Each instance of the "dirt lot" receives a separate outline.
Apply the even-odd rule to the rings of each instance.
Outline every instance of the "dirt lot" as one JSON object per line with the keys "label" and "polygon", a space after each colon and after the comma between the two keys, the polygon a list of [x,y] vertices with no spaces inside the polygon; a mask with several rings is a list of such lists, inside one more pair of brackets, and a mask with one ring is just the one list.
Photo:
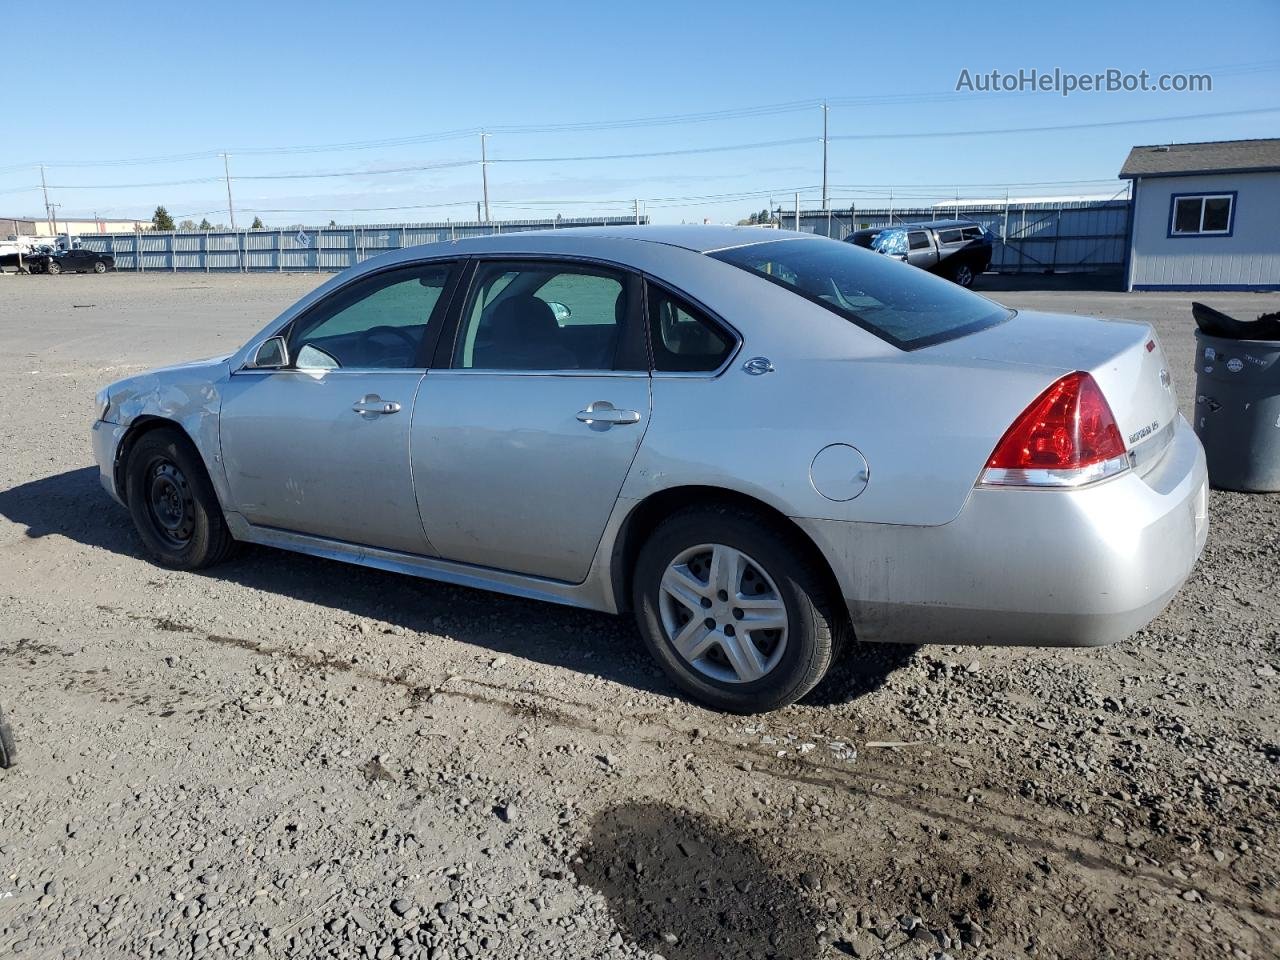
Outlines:
{"label": "dirt lot", "polygon": [[[0,954],[28,957],[665,957],[669,960],[784,957],[1275,957],[1280,943],[1280,497],[1213,493],[1210,542],[1195,574],[1169,610],[1139,636],[1106,651],[1006,650],[942,647],[860,649],[805,704],[749,720],[712,714],[679,699],[643,654],[630,623],[257,548],[202,575],[163,571],[144,560],[127,516],[99,490],[87,439],[96,387],[152,365],[228,351],[323,277],[113,276],[0,278],[0,701],[14,722],[21,763],[0,775]],[[1192,400],[1189,297],[1020,291],[992,294],[1010,305],[1145,319],[1159,328],[1186,413]],[[1262,311],[1266,298],[1221,294],[1209,302],[1247,317]]]}

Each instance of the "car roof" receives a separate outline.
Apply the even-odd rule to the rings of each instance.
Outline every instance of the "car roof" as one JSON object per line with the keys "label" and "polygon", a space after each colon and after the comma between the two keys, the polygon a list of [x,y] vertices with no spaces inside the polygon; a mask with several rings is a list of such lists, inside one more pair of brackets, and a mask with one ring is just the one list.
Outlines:
{"label": "car roof", "polygon": [[911,222],[907,223],[893,224],[893,227],[912,229],[930,228],[935,229],[940,229],[970,227],[978,227],[982,226],[975,221],[959,219],[939,219],[941,220]]}
{"label": "car roof", "polygon": [[549,236],[561,240],[568,238],[576,240],[605,239],[660,244],[702,253],[759,243],[790,239],[814,239],[814,234],[749,226],[703,225],[690,224],[674,225],[641,225],[633,225],[565,228],[512,232],[458,241],[469,250],[517,251],[523,248],[536,251]]}

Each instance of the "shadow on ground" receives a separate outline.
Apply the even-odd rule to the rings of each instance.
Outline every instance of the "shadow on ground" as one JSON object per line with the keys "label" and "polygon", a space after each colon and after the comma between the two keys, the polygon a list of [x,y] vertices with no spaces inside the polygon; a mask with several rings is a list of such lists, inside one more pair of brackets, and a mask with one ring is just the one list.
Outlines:
{"label": "shadow on ground", "polygon": [[604,894],[613,918],[628,939],[671,960],[712,960],[716,958],[783,958],[801,960],[817,957],[816,915],[797,880],[771,866],[749,840],[708,819],[662,803],[627,802],[598,814],[573,869],[580,882]]}
{"label": "shadow on ground", "polygon": [[[499,595],[272,549],[249,547],[229,562],[201,571],[202,575],[323,607],[355,617],[377,619],[415,631],[442,635],[506,654],[605,678],[640,690],[670,696],[680,696],[648,656],[629,617],[617,617]],[[38,538],[56,534],[111,553],[146,559],[127,511],[109,500],[99,485],[97,468],[81,468],[0,491],[0,515],[26,528],[27,537]],[[855,645],[804,702],[815,706],[846,702],[878,688],[892,671],[909,661],[913,647]]]}

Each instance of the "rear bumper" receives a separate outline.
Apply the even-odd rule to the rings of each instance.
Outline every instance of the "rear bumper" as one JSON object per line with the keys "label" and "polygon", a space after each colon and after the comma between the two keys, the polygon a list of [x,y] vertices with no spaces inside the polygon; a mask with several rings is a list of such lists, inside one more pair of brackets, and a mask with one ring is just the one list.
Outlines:
{"label": "rear bumper", "polygon": [[1061,646],[1096,646],[1114,643],[1142,628],[1161,612],[1188,576],[1207,538],[1207,477],[1204,453],[1189,424],[1179,416],[1173,440],[1164,457],[1142,477],[1133,472],[1075,491],[976,488],[958,518],[942,526],[920,527],[807,520],[796,521],[814,538],[836,571],[859,639],[884,642]]}
{"label": "rear bumper", "polygon": [[99,469],[99,479],[104,489],[118,502],[123,503],[123,496],[116,490],[115,477],[115,460],[120,441],[126,428],[122,425],[99,420],[94,422],[91,434],[94,457]]}

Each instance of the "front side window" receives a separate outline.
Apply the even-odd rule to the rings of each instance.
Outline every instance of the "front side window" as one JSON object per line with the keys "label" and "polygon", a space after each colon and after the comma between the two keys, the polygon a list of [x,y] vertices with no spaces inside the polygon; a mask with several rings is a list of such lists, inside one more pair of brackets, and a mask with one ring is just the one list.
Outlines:
{"label": "front side window", "polygon": [[538,263],[490,262],[478,266],[464,310],[453,360],[454,369],[519,370],[613,370],[614,362],[628,307],[626,276],[587,265]]}
{"label": "front side window", "polygon": [[450,275],[452,263],[418,265],[388,271],[363,279],[343,288],[313,308],[296,324],[290,339],[290,356],[295,358],[295,367],[306,369],[406,369],[421,366],[420,352],[429,322],[440,322],[442,295]]}
{"label": "front side window", "polygon": [[927,234],[922,231],[917,231],[909,233],[909,246],[911,250],[924,249],[930,246],[929,240]]}
{"label": "front side window", "polygon": [[713,372],[720,368],[733,350],[735,342],[731,334],[706,316],[680,299],[650,283],[647,292],[650,337],[654,371],[664,372]]}
{"label": "front side window", "polygon": [[1013,312],[959,286],[888,257],[877,256],[855,246],[816,238],[770,241],[714,252],[710,256],[784,287],[850,321],[902,349],[913,349],[956,338],[1002,322],[1013,316]]}
{"label": "front side window", "polygon": [[1235,194],[1220,194],[1216,195],[1175,195],[1172,200],[1170,236],[1196,236],[1229,235],[1232,230]]}

